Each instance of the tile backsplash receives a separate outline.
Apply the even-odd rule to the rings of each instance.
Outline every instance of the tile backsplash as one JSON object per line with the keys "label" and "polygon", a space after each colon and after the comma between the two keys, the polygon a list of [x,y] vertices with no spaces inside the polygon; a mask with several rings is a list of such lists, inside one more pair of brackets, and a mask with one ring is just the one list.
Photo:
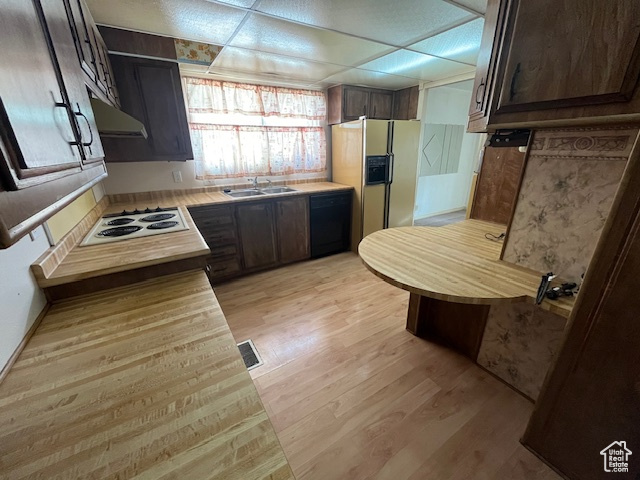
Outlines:
{"label": "tile backsplash", "polygon": [[503,250],[503,260],[543,272],[552,271],[568,281],[578,281],[587,268],[608,215],[628,158],[638,133],[638,128],[609,127],[605,128],[581,128],[542,130],[535,131],[510,231]]}

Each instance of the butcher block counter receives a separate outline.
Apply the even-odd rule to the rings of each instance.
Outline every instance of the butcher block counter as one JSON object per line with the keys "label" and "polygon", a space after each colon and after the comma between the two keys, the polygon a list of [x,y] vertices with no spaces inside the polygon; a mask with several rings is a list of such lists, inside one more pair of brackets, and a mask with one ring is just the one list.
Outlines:
{"label": "butcher block counter", "polygon": [[256,479],[294,479],[293,475],[204,272],[187,272],[60,302],[51,307],[0,387],[0,475],[4,478],[163,478],[247,480]]}
{"label": "butcher block counter", "polygon": [[[485,235],[497,237],[505,230],[504,226],[477,220],[466,220],[461,222],[441,227],[402,227],[377,231],[364,238],[359,246],[359,255],[368,269],[387,282],[416,294],[438,300],[461,304],[494,305],[504,303],[529,302],[534,303],[542,273],[499,260],[503,242],[488,239]],[[544,300],[540,307],[568,319],[574,302],[572,297],[562,297],[557,300]]]}
{"label": "butcher block counter", "polygon": [[[518,315],[515,304],[525,304],[532,311],[542,311],[551,317],[559,319],[548,324],[548,330],[569,317],[574,301],[574,297],[562,297],[558,300],[544,299],[541,305],[535,306],[535,299],[542,273],[517,266],[500,260],[502,241],[493,241],[505,230],[504,226],[476,220],[468,220],[441,227],[403,227],[377,231],[364,238],[359,246],[359,254],[366,267],[372,272],[389,283],[410,292],[406,329],[416,335],[442,342],[477,362],[485,337],[488,320],[497,309],[510,307]],[[549,366],[543,362],[532,359],[533,364],[542,369]],[[513,361],[521,360],[528,352],[516,352]]]}
{"label": "butcher block counter", "polygon": [[[303,195],[351,190],[352,187],[330,182],[318,182],[290,185],[296,191],[256,197],[235,198],[218,191],[208,191],[208,189],[174,190],[113,195],[106,198],[71,232],[55,247],[51,248],[32,265],[32,270],[39,286],[45,289],[50,299],[54,300],[68,296],[70,292],[86,292],[89,286],[94,292],[110,286],[122,284],[122,279],[114,279],[118,274],[132,278],[131,271],[136,271],[137,281],[146,280],[166,271],[204,268],[210,251],[188,212],[187,207],[236,203],[268,198],[282,198]],[[180,207],[190,230],[161,235],[132,239],[99,245],[83,246],[78,245],[88,230],[95,224],[102,214],[119,212],[125,209],[143,208],[148,207]]]}

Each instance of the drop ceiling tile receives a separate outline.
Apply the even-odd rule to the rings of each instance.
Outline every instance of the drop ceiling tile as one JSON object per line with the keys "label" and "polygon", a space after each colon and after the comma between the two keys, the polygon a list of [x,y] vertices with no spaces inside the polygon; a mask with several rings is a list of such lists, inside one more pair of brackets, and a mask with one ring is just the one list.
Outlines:
{"label": "drop ceiling tile", "polygon": [[204,0],[86,0],[89,8],[96,22],[102,24],[140,31],[161,34],[174,37],[216,44],[225,44],[238,26],[246,14],[244,11],[232,7],[209,2]]}
{"label": "drop ceiling tile", "polygon": [[245,8],[251,8],[256,1],[257,0],[219,0],[215,3],[223,3],[228,4],[234,6]]}
{"label": "drop ceiling tile", "polygon": [[419,83],[417,79],[371,71],[353,68],[346,71],[338,73],[322,80],[319,84],[329,86],[339,84],[346,84],[389,89],[396,90],[413,86]]}
{"label": "drop ceiling tile", "polygon": [[412,45],[407,48],[426,54],[475,65],[477,60],[483,29],[484,19],[477,19]]}
{"label": "drop ceiling tile", "polygon": [[231,71],[264,75],[274,79],[291,80],[302,80],[312,83],[323,79],[343,69],[344,67],[326,63],[312,62],[307,60],[240,48],[227,46],[223,48],[211,67],[210,71]]}
{"label": "drop ceiling tile", "polygon": [[286,0],[262,0],[257,6],[256,10],[294,21],[330,29],[399,46],[414,43],[432,34],[475,17],[471,13],[441,0],[405,0],[400,7],[397,2],[386,0],[332,0],[305,2]]}
{"label": "drop ceiling tile", "polygon": [[474,11],[483,14],[486,12],[487,0],[452,0],[453,2],[463,6],[465,6]]}
{"label": "drop ceiling tile", "polygon": [[398,50],[390,54],[384,56],[360,66],[361,69],[371,70],[389,74],[399,75],[427,81],[433,81],[476,70],[474,66],[459,63],[407,50]]}
{"label": "drop ceiling tile", "polygon": [[370,59],[393,50],[393,48],[374,42],[352,37],[338,33],[286,21],[258,14],[252,14],[229,44],[233,46],[298,57],[306,59],[349,66],[360,64]]}

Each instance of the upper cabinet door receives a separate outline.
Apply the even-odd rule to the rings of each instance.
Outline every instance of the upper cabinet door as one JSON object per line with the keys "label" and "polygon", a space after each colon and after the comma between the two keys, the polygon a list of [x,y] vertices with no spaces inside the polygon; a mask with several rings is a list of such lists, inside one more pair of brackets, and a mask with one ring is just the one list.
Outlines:
{"label": "upper cabinet door", "polygon": [[139,139],[103,139],[107,153],[107,161],[131,161],[186,160],[193,158],[191,143],[178,65],[174,62],[118,55],[110,55],[111,61],[123,111],[144,123],[148,136],[147,140]]}
{"label": "upper cabinet door", "polygon": [[344,87],[344,104],[343,108],[344,110],[343,121],[355,120],[362,116],[368,115],[369,93],[369,90],[351,87]]}
{"label": "upper cabinet door", "polygon": [[506,54],[506,68],[497,109],[498,113],[576,106],[580,106],[630,101],[637,83],[640,71],[640,2],[636,0],[539,0],[533,1],[515,0],[511,24],[513,29],[512,40]]}
{"label": "upper cabinet door", "polygon": [[75,122],[74,123],[81,145],[85,163],[92,163],[104,160],[104,154],[90,102],[88,93],[76,55],[76,50],[73,36],[69,27],[67,12],[64,0],[42,0],[41,3],[49,33],[53,42],[54,50],[62,75],[65,80],[65,85]]}
{"label": "upper cabinet door", "polygon": [[93,82],[97,82],[97,63],[92,46],[91,26],[90,17],[87,12],[82,0],[67,0],[68,6],[68,15],[70,28],[73,33],[76,46],[76,52],[82,68]]}
{"label": "upper cabinet door", "polygon": [[62,81],[58,76],[55,61],[49,50],[50,41],[42,24],[44,20],[37,2],[23,0],[3,1],[0,12],[0,66],[0,130],[5,149],[2,153],[5,158],[2,170],[5,189],[14,190],[32,186],[80,171],[82,158],[77,146],[77,138],[73,125],[74,121]]}
{"label": "upper cabinet door", "polygon": [[368,111],[369,118],[376,119],[391,119],[393,111],[393,92],[379,92],[371,91]]}

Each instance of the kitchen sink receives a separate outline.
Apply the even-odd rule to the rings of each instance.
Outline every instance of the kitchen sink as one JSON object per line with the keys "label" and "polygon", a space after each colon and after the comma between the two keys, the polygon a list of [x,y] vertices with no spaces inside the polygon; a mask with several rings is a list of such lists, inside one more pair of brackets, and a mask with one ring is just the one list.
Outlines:
{"label": "kitchen sink", "polygon": [[251,189],[252,190],[237,190],[228,192],[224,192],[228,195],[232,197],[244,197],[257,196],[264,195],[266,194],[260,191]]}
{"label": "kitchen sink", "polygon": [[271,194],[284,193],[297,191],[295,189],[288,187],[281,186],[278,186],[274,187],[267,187],[260,190],[266,194]]}

